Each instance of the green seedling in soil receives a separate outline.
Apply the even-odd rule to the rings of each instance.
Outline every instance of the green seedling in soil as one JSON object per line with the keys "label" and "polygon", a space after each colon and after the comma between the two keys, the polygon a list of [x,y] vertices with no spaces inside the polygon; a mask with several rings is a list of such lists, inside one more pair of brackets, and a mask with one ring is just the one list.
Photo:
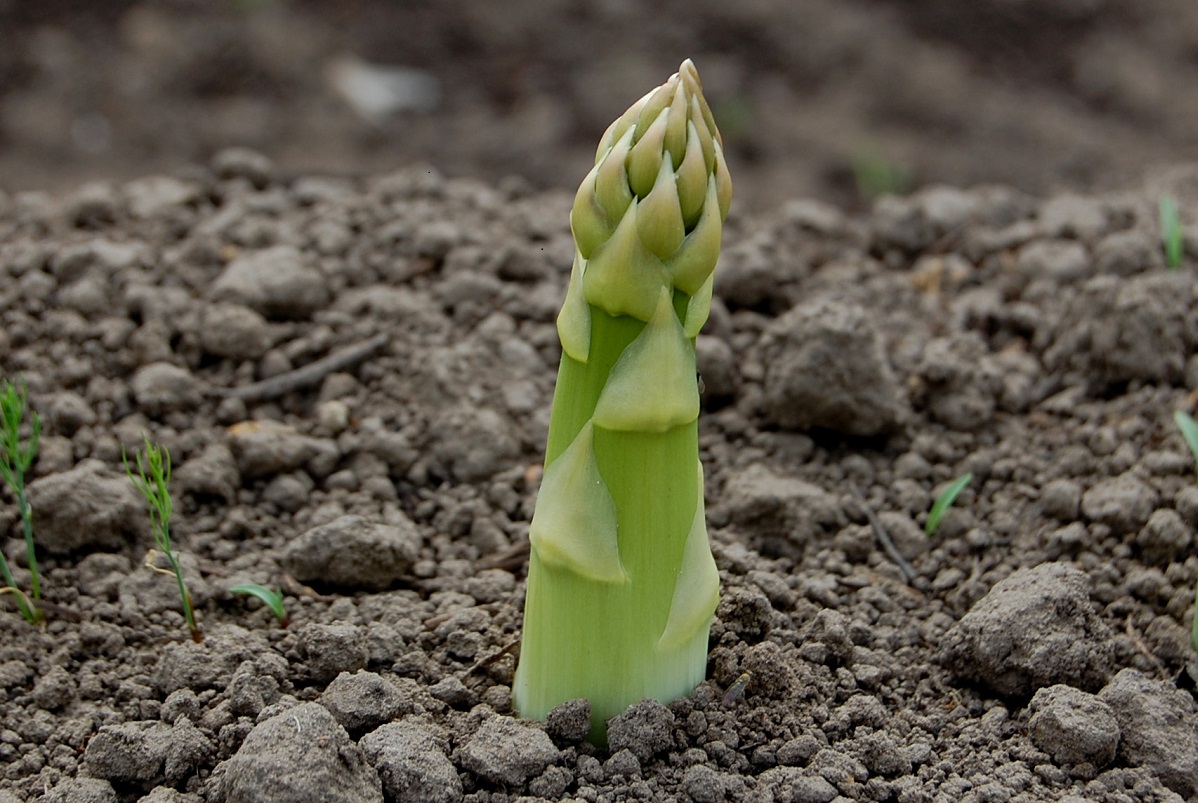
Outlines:
{"label": "green seedling in soil", "polygon": [[884,195],[904,195],[911,191],[913,182],[910,170],[887,157],[875,147],[868,146],[860,149],[852,158],[852,169],[857,188],[862,197],[873,200]]}
{"label": "green seedling in soil", "polygon": [[1195,598],[1195,603],[1191,637],[1193,650],[1198,653],[1198,587],[1196,587]]}
{"label": "green seedling in soil", "polygon": [[258,599],[269,608],[278,620],[281,627],[287,627],[290,620],[284,605],[282,591],[274,590],[258,584],[243,584],[228,588],[231,593],[251,596]]}
{"label": "green seedling in soil", "polygon": [[1171,196],[1162,196],[1159,202],[1159,214],[1162,240],[1165,253],[1166,264],[1169,269],[1176,270],[1180,268],[1183,250],[1183,234],[1176,202]]}
{"label": "green seedling in soil", "polygon": [[1196,473],[1198,475],[1198,424],[1193,417],[1181,410],[1174,412],[1174,419],[1183,437],[1195,459]]}
{"label": "green seedling in soil", "polygon": [[37,412],[30,412],[30,436],[23,447],[21,443],[20,428],[26,414],[27,392],[23,382],[19,391],[9,380],[4,380],[0,387],[0,475],[16,496],[26,547],[26,555],[31,577],[31,597],[18,588],[6,558],[0,550],[0,569],[5,585],[2,593],[13,593],[23,618],[32,623],[42,620],[42,613],[35,601],[41,599],[40,580],[33,537],[32,510],[26,496],[25,477],[37,454],[40,442],[41,420]]}
{"label": "green seedling in soil", "polygon": [[141,452],[136,455],[136,474],[126,454],[122,451],[122,458],[127,475],[147,501],[154,540],[170,565],[170,570],[159,569],[155,564],[156,550],[151,550],[147,556],[146,565],[155,571],[175,576],[181,598],[184,616],[192,638],[198,644],[204,639],[195,619],[191,600],[177,555],[173,549],[170,532],[170,521],[174,510],[168,487],[171,471],[171,461],[169,451],[164,447],[155,446],[146,436],[144,460]]}
{"label": "green seedling in soil", "polygon": [[969,484],[973,478],[973,473],[966,473],[949,484],[936,499],[929,513],[925,526],[925,532],[929,537],[933,535],[937,529],[943,516],[952,505],[960,494]]}
{"label": "green seedling in soil", "polygon": [[690,693],[705,675],[709,630],[718,599],[719,578],[707,536],[697,434],[699,403],[694,341],[710,310],[715,267],[732,190],[719,135],[693,65],[688,59],[665,84],[647,94],[609,127],[598,149],[595,166],[579,187],[570,217],[577,253],[557,326],[563,351],[551,413],[544,475],[530,528],[531,551],[521,651],[513,685],[514,708],[523,716],[541,720],[562,701],[584,697],[591,702],[591,741],[604,743],[606,720],[646,697],[668,702]]}
{"label": "green seedling in soil", "polygon": [[[1196,476],[1198,476],[1198,421],[1183,411],[1174,411],[1174,419],[1195,460]],[[1198,652],[1198,589],[1196,587],[1194,617],[1192,628],[1192,645],[1195,651]]]}

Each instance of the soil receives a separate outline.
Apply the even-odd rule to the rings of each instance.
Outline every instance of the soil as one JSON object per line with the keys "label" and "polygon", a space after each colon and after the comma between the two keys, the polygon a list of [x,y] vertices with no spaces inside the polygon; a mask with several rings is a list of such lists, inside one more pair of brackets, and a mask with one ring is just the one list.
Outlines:
{"label": "soil", "polygon": [[[926,174],[978,187],[932,184],[864,206],[844,194],[845,155],[772,163],[792,147],[730,134],[738,199],[728,221],[711,320],[697,342],[704,390],[700,432],[711,538],[722,581],[706,681],[683,701],[639,704],[610,723],[608,748],[587,745],[585,704],[564,704],[543,724],[516,719],[510,708],[528,547],[559,344],[554,325],[573,251],[567,221],[573,190],[542,179],[573,162],[636,91],[607,74],[493,69],[506,44],[475,48],[486,25],[508,45],[536,26],[521,16],[484,21],[480,4],[454,31],[426,5],[423,28],[481,89],[461,102],[454,137],[436,137],[437,111],[342,129],[299,170],[324,118],[297,116],[273,150],[215,149],[232,138],[212,120],[253,121],[252,82],[228,90],[218,69],[197,90],[194,52],[179,47],[226,19],[230,58],[317,62],[337,38],[313,23],[312,45],[298,33],[317,5],[231,7],[213,17],[184,4],[127,5],[119,41],[73,51],[73,30],[105,32],[108,20],[0,7],[40,34],[0,53],[0,73],[36,103],[50,74],[21,60],[35,49],[74,80],[94,66],[100,98],[108,64],[154,79],[146,91],[165,105],[110,118],[157,134],[163,150],[141,166],[114,136],[102,181],[85,181],[96,164],[47,138],[16,141],[9,119],[1,172],[22,163],[0,195],[0,377],[24,377],[46,430],[29,483],[48,623],[31,627],[6,597],[0,610],[0,802],[615,801],[1198,801],[1198,666],[1190,639],[1198,571],[1196,465],[1172,418],[1198,404],[1198,167],[1143,168],[1185,157],[1188,94],[1168,95],[1177,120],[1149,135],[1099,107],[1135,101],[1104,54],[1133,52],[1112,20],[1137,19],[1161,38],[1134,63],[1195,67],[1187,5],[1050,2],[1057,28],[1091,44],[1028,63],[1029,79],[1060,89],[1080,55],[1106,82],[1102,103],[1052,105],[1062,94],[997,93],[990,117],[927,134]],[[999,80],[1005,51],[933,44],[979,26],[1025,55],[1054,43],[996,23],[999,3],[976,3],[978,19],[938,16],[916,4],[794,4],[843,37],[799,44],[768,33],[764,11],[703,8],[700,65],[713,98],[763,72],[750,97],[787,118],[763,124],[828,143],[794,128],[781,65],[848,63],[839,103],[879,76],[904,42],[932,80],[960,79],[960,98]],[[204,638],[190,639],[173,580],[144,566],[152,542],[144,505],[120,463],[148,435],[173,456],[174,534]],[[983,144],[1003,115],[1094,142],[1069,158],[1091,172],[1056,192],[1070,138],[997,164]],[[496,155],[457,136],[548,119],[547,140]],[[1164,193],[1177,199],[1184,229],[1182,265],[1166,266],[1156,206]],[[0,534],[21,588],[30,583],[12,494],[0,494]],[[285,628],[257,601],[228,591],[246,581],[282,589],[290,621]],[[973,479],[930,537],[922,529],[939,491],[968,471]],[[448,176],[434,167],[380,168],[461,144],[463,159]],[[294,68],[288,112],[335,103]],[[899,18],[906,32],[873,49],[856,37]],[[1083,189],[1113,165],[1139,175],[1100,192]],[[731,58],[732,40],[763,35],[756,62]],[[573,88],[542,107],[531,100],[544,77]],[[579,40],[535,41],[566,63]],[[627,69],[645,87],[662,80],[639,58]],[[161,70],[129,56],[127,41],[145,42]],[[349,3],[327,5],[347,20],[380,20]],[[629,9],[616,2],[586,12],[611,24]],[[265,21],[294,26],[272,50]],[[413,150],[380,156],[402,129]],[[919,110],[916,96],[894,95],[891,111]],[[601,86],[611,108],[581,104]],[[535,3],[564,20],[586,13]],[[1105,115],[1102,130],[1071,125]]]}
{"label": "soil", "polygon": [[[931,0],[811,0],[799,3],[662,0],[649,5],[631,0],[518,2],[327,0],[115,0],[82,8],[70,0],[0,0],[0,171],[5,189],[74,189],[87,179],[127,180],[208,160],[223,147],[240,144],[268,153],[284,173],[378,174],[424,160],[449,176],[489,180],[519,175],[538,189],[572,189],[590,167],[598,134],[634,100],[692,57],[701,71],[736,171],[741,209],[767,210],[792,197],[813,197],[853,206],[880,187],[1001,182],[1029,192],[1113,190],[1137,182],[1148,169],[1198,158],[1198,12],[1192,0],[983,0],[962,4]],[[404,73],[393,110],[348,102],[344,82],[363,64],[416,70],[423,82]]]}

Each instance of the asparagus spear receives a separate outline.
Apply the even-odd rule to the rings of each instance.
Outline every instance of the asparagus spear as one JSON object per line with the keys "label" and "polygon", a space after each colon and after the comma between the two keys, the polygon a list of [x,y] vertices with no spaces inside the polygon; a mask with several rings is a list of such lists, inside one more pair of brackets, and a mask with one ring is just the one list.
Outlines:
{"label": "asparagus spear", "polygon": [[551,416],[544,476],[530,530],[531,553],[521,653],[513,688],[514,705],[523,716],[543,720],[555,704],[584,697],[592,702],[591,740],[603,743],[606,720],[643,698],[671,701],[690,692],[704,677],[709,629],[718,598],[719,579],[707,538],[697,437],[699,402],[693,342],[710,311],[713,275],[732,192],[721,141],[694,66],[688,59],[664,85],[647,94],[609,127],[598,148],[595,165],[580,187],[570,216],[576,251],[569,288],[556,324],[563,350]]}

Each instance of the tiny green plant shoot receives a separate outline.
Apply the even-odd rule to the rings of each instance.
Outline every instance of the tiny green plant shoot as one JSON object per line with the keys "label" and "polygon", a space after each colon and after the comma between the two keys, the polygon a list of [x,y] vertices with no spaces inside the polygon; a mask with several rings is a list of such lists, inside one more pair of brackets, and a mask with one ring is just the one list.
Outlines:
{"label": "tiny green plant shoot", "polygon": [[947,511],[953,504],[962,491],[969,485],[974,475],[970,472],[959,477],[945,487],[932,506],[925,524],[925,533],[930,537],[936,532],[943,517]]}
{"label": "tiny green plant shoot", "polygon": [[1198,422],[1186,412],[1178,410],[1174,414],[1174,420],[1190,450],[1195,460],[1196,474],[1198,474]]}
{"label": "tiny green plant shoot", "polygon": [[714,274],[732,191],[720,137],[693,64],[687,59],[669,81],[644,96],[608,128],[599,145],[595,165],[578,190],[570,218],[577,252],[557,328],[563,351],[551,413],[544,475],[530,528],[531,550],[521,651],[513,685],[514,708],[525,717],[543,720],[552,708],[568,699],[587,698],[591,705],[591,741],[605,742],[605,721],[641,699],[672,700],[690,693],[705,675],[709,630],[718,599],[719,579],[707,536],[697,434],[699,402],[694,341],[710,310]]}
{"label": "tiny green plant shoot", "polygon": [[18,588],[10,567],[2,551],[0,551],[0,569],[5,585],[1,592],[13,594],[20,612],[27,621],[34,623],[42,620],[42,612],[35,602],[41,598],[40,579],[33,538],[32,509],[26,496],[25,477],[37,454],[40,442],[41,420],[37,412],[30,412],[30,436],[22,447],[20,428],[25,417],[27,402],[27,390],[23,382],[19,390],[9,380],[4,380],[0,388],[0,475],[16,497],[26,548],[27,561],[30,572],[31,595],[27,595]]}
{"label": "tiny green plant shoot", "polygon": [[863,198],[871,200],[887,195],[904,195],[910,192],[914,183],[910,169],[889,158],[878,147],[866,144],[854,153],[851,161],[854,178],[858,191]]}
{"label": "tiny green plant shoot", "polygon": [[[1198,421],[1184,411],[1174,411],[1174,419],[1195,460],[1196,476],[1198,476]],[[1198,653],[1198,588],[1196,586],[1194,615],[1191,636],[1193,649]]]}
{"label": "tiny green plant shoot", "polygon": [[1171,196],[1165,195],[1159,199],[1159,214],[1162,242],[1164,247],[1166,264],[1169,269],[1176,270],[1180,268],[1183,251],[1183,233],[1180,221],[1177,203]]}
{"label": "tiny green plant shoot", "polygon": [[170,565],[170,570],[161,569],[154,565],[156,554],[152,549],[147,557],[146,565],[155,571],[175,576],[182,602],[184,616],[192,638],[197,644],[204,640],[195,618],[191,600],[177,555],[173,549],[170,532],[170,521],[174,510],[169,490],[171,463],[169,451],[152,443],[147,436],[145,440],[145,453],[136,455],[136,474],[124,451],[121,456],[128,476],[147,501],[154,540]]}
{"label": "tiny green plant shoot", "polygon": [[281,627],[287,628],[290,618],[285,609],[282,592],[257,584],[242,584],[229,587],[228,592],[255,597],[268,607],[278,620]]}

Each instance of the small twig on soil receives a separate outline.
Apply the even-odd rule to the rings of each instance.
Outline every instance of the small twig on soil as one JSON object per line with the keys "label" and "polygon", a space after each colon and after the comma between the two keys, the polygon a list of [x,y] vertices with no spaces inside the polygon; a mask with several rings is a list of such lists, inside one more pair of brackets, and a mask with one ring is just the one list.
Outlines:
{"label": "small twig on soil", "polygon": [[316,384],[330,374],[346,369],[370,356],[388,342],[390,336],[384,332],[358,344],[345,347],[302,367],[252,384],[233,388],[213,389],[211,393],[219,397],[240,399],[246,401],[262,401],[279,397],[296,390]]}
{"label": "small twig on soil", "polygon": [[475,564],[478,570],[499,568],[514,572],[526,564],[528,560],[530,551],[530,543],[525,540],[508,548],[480,560]]}
{"label": "small twig on soil", "polygon": [[466,677],[477,671],[494,663],[504,656],[512,653],[517,650],[520,644],[520,638],[515,638],[496,651],[476,661],[466,672]]}
{"label": "small twig on soil", "polygon": [[1126,619],[1125,634],[1130,638],[1138,650],[1153,666],[1160,678],[1168,677],[1168,673],[1164,664],[1150,649],[1141,637],[1139,633],[1133,626],[1131,616]]}
{"label": "small twig on soil", "polygon": [[890,557],[900,569],[909,584],[918,589],[925,592],[929,590],[928,584],[923,578],[919,577],[912,566],[899,552],[879,519],[855,485],[850,488],[854,498],[862,507],[876,537]]}
{"label": "small twig on soil", "polygon": [[336,598],[330,595],[323,595],[310,587],[300,582],[287,573],[283,573],[280,579],[280,583],[284,590],[293,596],[298,597],[303,596],[320,601],[330,601]]}

